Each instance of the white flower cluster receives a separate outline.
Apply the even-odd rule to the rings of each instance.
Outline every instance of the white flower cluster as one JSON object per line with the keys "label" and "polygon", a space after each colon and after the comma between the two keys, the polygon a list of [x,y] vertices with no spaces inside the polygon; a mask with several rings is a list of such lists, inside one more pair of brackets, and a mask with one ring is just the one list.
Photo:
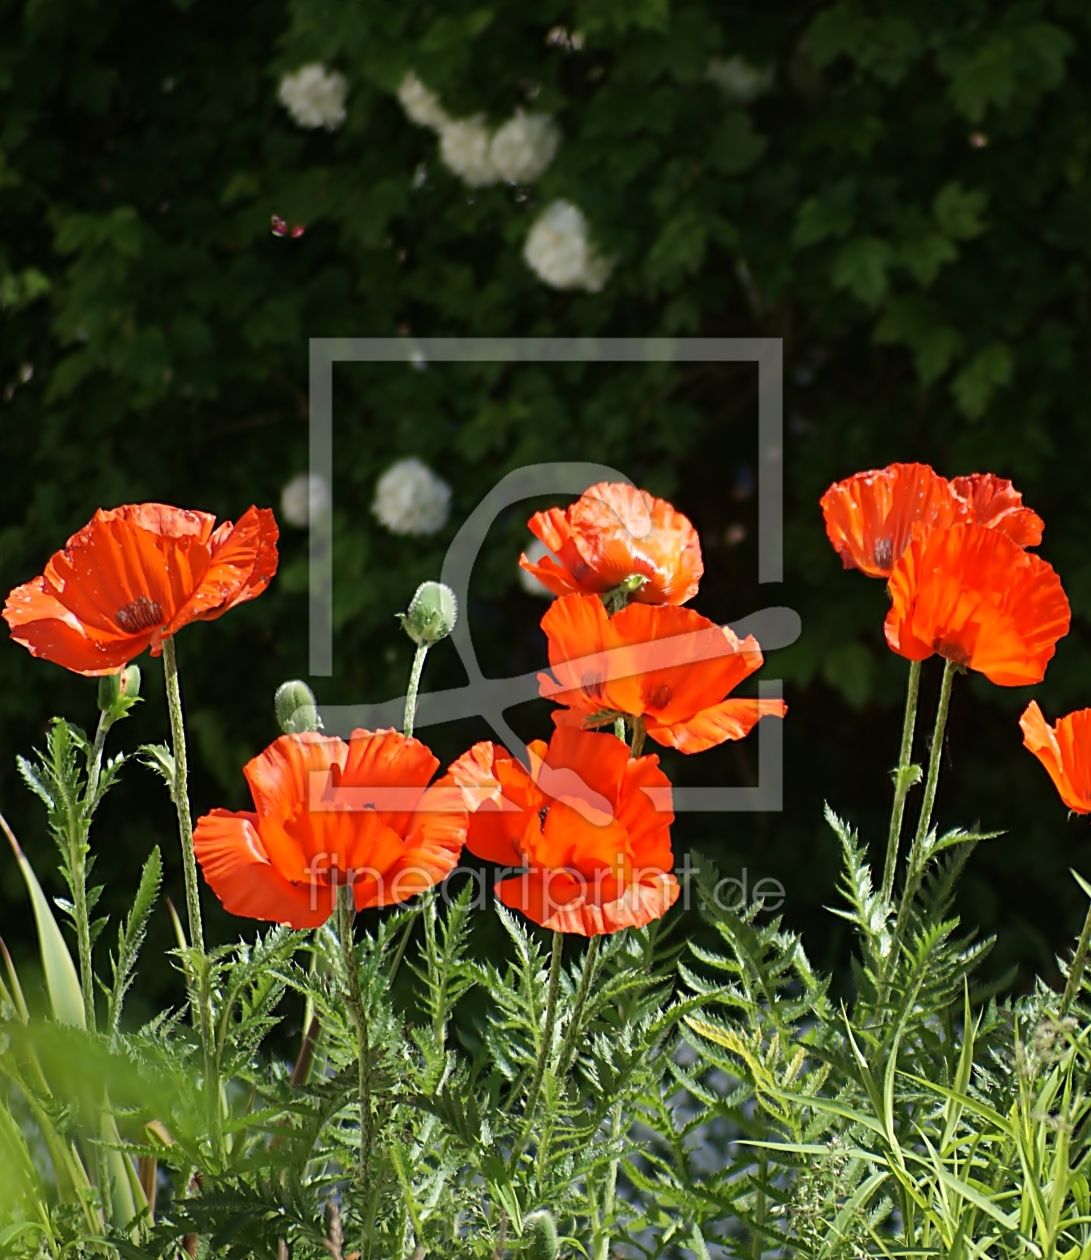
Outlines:
{"label": "white flower cluster", "polygon": [[524,258],[533,271],[547,284],[560,290],[582,289],[591,292],[599,292],[607,282],[614,266],[614,260],[602,257],[590,240],[586,217],[578,207],[565,200],[555,200],[542,211],[533,224],[524,247]]}
{"label": "white flower cluster", "polygon": [[451,488],[418,458],[410,457],[394,462],[377,481],[372,511],[383,526],[396,535],[425,535],[437,533],[446,524],[450,510]]}
{"label": "white flower cluster", "polygon": [[345,77],[335,71],[329,71],[320,62],[303,66],[292,74],[285,75],[280,82],[278,97],[298,126],[310,129],[322,127],[330,131],[335,130],[346,120],[345,101],[348,86]]}
{"label": "white flower cluster", "polygon": [[527,184],[539,178],[552,162],[560,142],[560,133],[549,116],[519,110],[495,132],[491,132],[481,115],[460,119],[451,118],[444,109],[438,95],[426,87],[415,73],[411,71],[406,74],[397,90],[397,95],[407,116],[415,123],[436,131],[440,138],[440,156],[444,164],[470,187],[483,187],[503,181],[514,184]]}
{"label": "white flower cluster", "polygon": [[757,67],[740,56],[734,56],[727,59],[715,57],[708,62],[705,78],[717,85],[728,99],[737,104],[747,105],[771,89],[774,79],[774,70],[773,66]]}
{"label": "white flower cluster", "polygon": [[314,473],[299,473],[283,487],[281,498],[281,513],[286,523],[299,528],[307,528],[312,518],[321,518],[330,509],[330,491],[327,482],[321,475]]}

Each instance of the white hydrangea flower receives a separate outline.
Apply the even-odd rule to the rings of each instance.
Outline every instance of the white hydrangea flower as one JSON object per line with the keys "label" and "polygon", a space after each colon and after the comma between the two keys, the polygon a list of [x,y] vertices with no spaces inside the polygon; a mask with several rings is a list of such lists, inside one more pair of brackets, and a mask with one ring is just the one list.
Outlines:
{"label": "white hydrangea flower", "polygon": [[544,209],[533,224],[524,247],[524,258],[533,271],[547,284],[557,289],[584,289],[590,292],[598,292],[604,287],[613,268],[613,261],[602,257],[589,240],[587,220],[578,207],[564,200],[555,200]]}
{"label": "white hydrangea flower", "polygon": [[281,498],[281,515],[288,524],[305,529],[312,518],[319,518],[330,509],[330,489],[324,477],[315,473],[299,473],[283,487]]}
{"label": "white hydrangea flower", "polygon": [[285,75],[281,80],[278,97],[298,126],[311,129],[323,127],[330,131],[335,130],[344,122],[346,117],[345,102],[348,87],[346,79],[337,71],[328,71],[323,64],[313,63],[304,66],[292,74]]}
{"label": "white hydrangea flower", "polygon": [[[544,586],[536,576],[519,565],[519,578],[522,588],[529,594],[550,599],[554,598],[554,593]],[[534,538],[525,549],[524,553],[529,561],[534,564],[538,564],[544,557],[556,558],[553,554],[540,539]]]}
{"label": "white hydrangea flower", "polygon": [[449,121],[440,128],[440,157],[444,164],[469,187],[482,187],[497,183],[499,177],[490,157],[491,137],[490,132],[483,122],[483,115],[476,115],[469,118]]}
{"label": "white hydrangea flower", "polygon": [[759,67],[750,63],[739,55],[726,59],[716,57],[709,61],[705,77],[716,84],[731,101],[743,105],[748,104],[771,89],[774,79],[774,66]]}
{"label": "white hydrangea flower", "polygon": [[397,90],[397,96],[408,118],[417,125],[439,130],[451,121],[442,106],[438,95],[426,87],[416,74],[411,70],[406,73]]}
{"label": "white hydrangea flower", "polygon": [[446,524],[450,510],[451,488],[418,458],[410,457],[393,463],[378,480],[371,511],[390,532],[399,535],[424,535],[436,533]]}
{"label": "white hydrangea flower", "polygon": [[492,138],[489,153],[492,166],[501,179],[514,184],[526,184],[534,181],[544,173],[554,158],[561,139],[560,132],[548,115],[517,110],[514,116],[498,130]]}

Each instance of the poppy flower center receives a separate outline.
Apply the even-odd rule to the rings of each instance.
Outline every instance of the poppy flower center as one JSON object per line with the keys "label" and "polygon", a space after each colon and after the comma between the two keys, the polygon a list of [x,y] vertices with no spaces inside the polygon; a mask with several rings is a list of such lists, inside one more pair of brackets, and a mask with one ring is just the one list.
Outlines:
{"label": "poppy flower center", "polygon": [[873,559],[876,566],[884,569],[892,566],[893,560],[893,547],[892,540],[888,537],[876,539],[873,549]]}
{"label": "poppy flower center", "polygon": [[159,604],[145,596],[141,596],[115,613],[115,620],[120,628],[127,633],[136,633],[162,625],[163,620],[163,610]]}

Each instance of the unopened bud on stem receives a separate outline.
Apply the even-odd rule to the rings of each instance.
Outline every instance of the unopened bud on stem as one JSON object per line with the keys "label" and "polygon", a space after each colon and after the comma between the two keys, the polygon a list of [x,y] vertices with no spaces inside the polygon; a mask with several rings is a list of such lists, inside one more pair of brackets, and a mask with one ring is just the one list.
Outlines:
{"label": "unopened bud on stem", "polygon": [[125,716],[139,698],[141,675],[139,667],[133,664],[114,674],[99,677],[97,703],[100,710],[105,716],[107,723],[111,724]]}
{"label": "unopened bud on stem", "polygon": [[457,620],[457,600],[451,588],[441,583],[428,580],[419,587],[410,604],[406,614],[397,614],[404,630],[415,643],[431,646],[450,634]]}
{"label": "unopened bud on stem", "polygon": [[525,1235],[528,1240],[526,1255],[532,1260],[555,1260],[559,1253],[559,1245],[556,1224],[552,1214],[547,1210],[543,1209],[530,1214],[525,1218],[524,1225]]}
{"label": "unopened bud on stem", "polygon": [[291,680],[282,684],[276,691],[274,701],[277,722],[282,732],[289,735],[317,731],[322,725],[318,712],[315,696],[309,687],[300,680]]}

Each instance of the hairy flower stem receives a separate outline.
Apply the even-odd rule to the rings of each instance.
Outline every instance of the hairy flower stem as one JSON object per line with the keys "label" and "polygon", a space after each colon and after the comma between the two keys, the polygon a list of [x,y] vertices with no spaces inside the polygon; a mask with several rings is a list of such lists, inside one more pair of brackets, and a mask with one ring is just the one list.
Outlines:
{"label": "hairy flower stem", "polygon": [[1078,994],[1086,967],[1088,953],[1091,942],[1091,910],[1089,908],[1069,970],[1060,1010],[1060,1017],[1063,1019]]}
{"label": "hairy flower stem", "polygon": [[632,738],[630,748],[631,758],[638,758],[642,752],[645,740],[646,733],[644,721],[642,716],[635,716],[632,721]]}
{"label": "hairy flower stem", "polygon": [[558,1077],[563,1077],[569,1069],[571,1060],[575,1053],[584,1008],[597,962],[601,940],[601,936],[592,936],[585,954],[583,970],[573,1005],[571,1016],[563,1041],[558,1061],[557,1071]]}
{"label": "hairy flower stem", "polygon": [[929,760],[928,772],[919,820],[914,839],[914,847],[922,844],[929,830],[938,781],[952,682],[956,667],[951,661],[945,661]]}
{"label": "hairy flower stem", "polygon": [[916,780],[911,760],[918,700],[921,662],[911,661],[909,671],[906,701],[898,763],[895,772],[895,789],[882,887],[883,898],[888,902],[892,896],[906,799],[910,788]]}
{"label": "hairy flower stem", "polygon": [[353,931],[354,907],[351,885],[343,885],[338,889],[337,926],[345,975],[346,995],[350,1017],[357,1033],[360,1135],[358,1180],[360,1185],[363,1216],[360,1251],[362,1260],[368,1260],[370,1253],[370,1233],[367,1222],[372,1197],[371,1180],[372,1124],[371,1111],[369,1028],[356,961]]}
{"label": "hairy flower stem", "polygon": [[[952,683],[956,666],[947,660],[943,673],[930,754],[928,772],[921,812],[910,853],[905,887],[903,888],[896,916],[886,968],[886,977],[890,976],[897,965],[902,936],[910,905],[915,894],[923,867],[915,860],[928,833],[936,792]],[[888,994],[888,979],[884,978],[878,993],[878,1005],[882,1007]]]}
{"label": "hairy flower stem", "polygon": [[553,1030],[560,987],[564,937],[562,932],[554,931],[543,1029],[533,1076],[527,1095],[523,1116],[523,1128],[512,1150],[509,1167],[512,1173],[516,1170],[533,1128],[534,1115],[544,1076],[546,1064],[553,1039]]}
{"label": "hairy flower stem", "polygon": [[189,943],[196,956],[195,992],[191,993],[191,1001],[197,1021],[203,1054],[209,1114],[217,1146],[219,1130],[219,1090],[217,1066],[213,1046],[210,977],[204,942],[192,824],[188,794],[188,772],[184,723],[174,640],[172,636],[163,639],[163,658],[174,767],[173,797],[175,801],[182,852],[189,927]]}
{"label": "hairy flower stem", "polygon": [[404,733],[407,738],[412,738],[414,727],[418,693],[424,664],[430,645],[423,641],[417,645],[412,667],[406,697],[406,702],[404,722]]}

